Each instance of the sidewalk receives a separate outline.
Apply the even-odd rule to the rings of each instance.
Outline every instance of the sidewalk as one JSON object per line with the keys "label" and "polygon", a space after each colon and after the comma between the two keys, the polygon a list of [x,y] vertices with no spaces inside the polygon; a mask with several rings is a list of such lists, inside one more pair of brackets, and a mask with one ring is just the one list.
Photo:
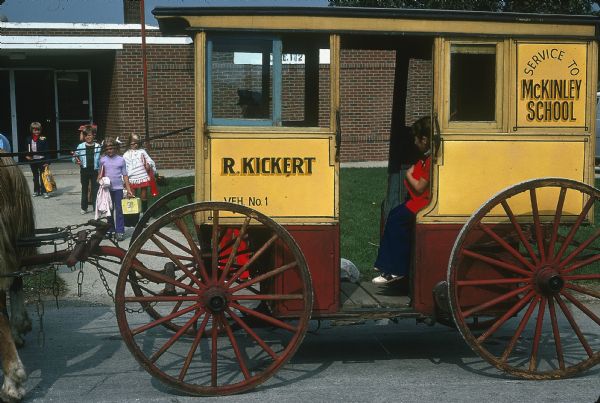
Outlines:
{"label": "sidewalk", "polygon": [[[70,162],[55,162],[50,165],[57,184],[57,191],[53,192],[48,200],[38,196],[32,199],[35,213],[36,228],[51,228],[84,223],[95,217],[91,212],[84,215],[80,215],[80,204],[81,190],[79,170],[78,166]],[[97,271],[92,264],[86,264],[84,270],[84,281],[82,285],[82,295],[80,299],[77,295],[77,283],[78,271],[62,265],[57,272],[66,282],[68,290],[63,298],[70,299],[76,299],[97,304],[111,305],[113,302],[107,294]],[[194,175],[193,170],[174,169],[172,170],[161,170],[160,173],[166,177],[181,177]],[[33,192],[32,174],[28,165],[19,165],[25,175],[31,192]],[[123,248],[127,249],[133,228],[126,228],[126,240],[120,244]],[[107,279],[113,289],[116,283],[116,277],[107,275]],[[39,251],[52,251],[51,246],[41,247]],[[59,249],[63,248],[62,244]]]}

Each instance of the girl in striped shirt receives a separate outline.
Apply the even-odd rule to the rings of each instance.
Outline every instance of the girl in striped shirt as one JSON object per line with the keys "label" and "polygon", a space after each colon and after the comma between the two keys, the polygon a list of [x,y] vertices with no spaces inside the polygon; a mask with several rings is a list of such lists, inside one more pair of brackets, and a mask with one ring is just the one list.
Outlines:
{"label": "girl in striped shirt", "polygon": [[135,134],[131,134],[127,141],[127,150],[122,157],[125,159],[129,180],[130,186],[136,194],[138,189],[140,189],[140,196],[142,204],[142,212],[146,212],[147,206],[148,188],[150,185],[150,178],[148,172],[151,168],[153,171],[156,169],[155,162],[151,159],[146,150],[140,147],[141,143],[139,135]]}

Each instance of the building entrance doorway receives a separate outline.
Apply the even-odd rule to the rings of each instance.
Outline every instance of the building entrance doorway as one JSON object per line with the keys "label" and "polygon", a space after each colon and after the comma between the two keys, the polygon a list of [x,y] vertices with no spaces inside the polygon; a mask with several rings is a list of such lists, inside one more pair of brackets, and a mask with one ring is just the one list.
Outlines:
{"label": "building entrance doorway", "polygon": [[[20,152],[27,151],[27,139],[30,135],[29,129],[31,122],[40,122],[42,125],[42,134],[48,138],[49,148],[54,150],[56,145],[55,112],[54,81],[54,74],[52,70],[17,70],[14,74],[14,86],[16,105],[16,114],[12,116],[16,119],[16,123],[18,143],[18,148]],[[25,156],[20,156],[19,161],[25,161]],[[54,154],[50,154],[51,159],[57,156]]]}
{"label": "building entrance doorway", "polygon": [[[63,151],[50,153],[50,157],[55,158],[61,155],[70,155],[69,150],[75,149],[79,142],[78,129],[80,125],[93,121],[91,94],[91,78],[89,70],[22,69],[9,70],[0,70],[0,106],[5,106],[0,108],[0,131],[11,140],[14,152],[27,152],[27,139],[30,135],[29,127],[32,122],[41,122],[43,129],[43,135],[47,137],[50,149]],[[20,157],[19,161],[25,161],[25,157]]]}

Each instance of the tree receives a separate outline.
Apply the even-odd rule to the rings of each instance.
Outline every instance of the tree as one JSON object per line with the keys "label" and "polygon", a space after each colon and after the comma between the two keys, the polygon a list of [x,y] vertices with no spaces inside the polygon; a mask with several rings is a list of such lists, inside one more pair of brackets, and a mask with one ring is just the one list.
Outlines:
{"label": "tree", "polygon": [[590,0],[563,0],[559,1],[553,0],[330,0],[329,5],[334,6],[369,7],[388,7],[422,9],[435,9],[468,10],[500,12],[504,11],[509,12],[540,13],[571,14],[595,14],[594,9],[598,10],[598,2]]}

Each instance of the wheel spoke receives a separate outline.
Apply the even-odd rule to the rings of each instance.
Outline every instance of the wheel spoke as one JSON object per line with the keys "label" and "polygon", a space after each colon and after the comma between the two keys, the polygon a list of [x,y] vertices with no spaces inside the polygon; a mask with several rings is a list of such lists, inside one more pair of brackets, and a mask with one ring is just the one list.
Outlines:
{"label": "wheel spoke", "polygon": [[490,257],[465,249],[461,252],[466,256],[476,259],[497,267],[519,274],[529,277],[533,276],[532,275],[532,271],[524,270],[512,264],[498,260],[494,258]]}
{"label": "wheel spoke", "polygon": [[211,277],[213,282],[217,282],[218,260],[218,247],[219,221],[219,210],[212,210],[212,225],[211,248],[211,254],[212,252],[211,261]]}
{"label": "wheel spoke", "polygon": [[125,302],[169,302],[182,301],[180,302],[187,301],[197,301],[198,299],[197,294],[196,296],[180,295],[158,295],[156,296],[135,296],[125,297]]}
{"label": "wheel spoke", "polygon": [[175,263],[180,270],[184,272],[189,279],[193,280],[196,285],[201,288],[206,288],[206,286],[188,269],[182,264],[182,262],[173,255],[164,244],[158,240],[156,236],[152,235],[150,239]]}
{"label": "wheel spoke", "polygon": [[165,352],[190,328],[192,324],[196,322],[200,316],[205,312],[203,311],[199,311],[188,321],[156,352],[150,357],[150,361],[154,363]]}
{"label": "wheel spoke", "polygon": [[217,384],[217,354],[218,342],[217,344],[218,334],[219,318],[217,315],[213,315],[213,319],[211,335],[211,386],[216,388]]}
{"label": "wheel spoke", "polygon": [[[144,250],[139,250],[138,254],[147,255],[153,256],[164,257],[164,253],[158,252],[160,251]],[[181,260],[188,261],[193,261],[193,259],[191,256],[187,256],[174,254],[172,255],[174,256]]]}
{"label": "wheel spoke", "polygon": [[165,234],[160,231],[156,231],[156,235],[185,252],[189,254],[190,255],[192,255],[192,251],[190,249],[179,242],[175,240],[171,237]]}
{"label": "wheel spoke", "polygon": [[582,261],[575,263],[572,265],[562,270],[563,275],[564,274],[572,272],[582,267],[584,267],[593,263],[599,260],[600,260],[600,254],[596,254]]}
{"label": "wheel spoke", "polygon": [[247,334],[251,336],[259,345],[268,354],[274,359],[272,360],[277,360],[278,358],[277,354],[251,329],[242,319],[231,310],[227,307],[227,312],[236,323],[245,330]]}
{"label": "wheel spoke", "polygon": [[201,275],[204,279],[208,280],[209,277],[203,260],[201,256],[201,252],[196,244],[186,225],[180,217],[179,219],[175,220],[175,224],[179,229],[186,239],[190,247],[191,253],[193,256],[194,260],[198,266]]}
{"label": "wheel spoke", "polygon": [[228,280],[229,284],[231,284],[237,280],[263,253],[278,239],[278,236],[275,234],[257,250],[251,258],[240,268],[235,272],[231,279]]}
{"label": "wheel spoke", "polygon": [[479,227],[487,234],[491,237],[509,253],[520,262],[527,267],[533,272],[536,268],[516,250],[505,241],[486,225],[480,222]]}
{"label": "wheel spoke", "polygon": [[299,300],[303,299],[303,294],[260,294],[258,295],[231,295],[231,299],[236,301],[243,300],[285,300]]}
{"label": "wheel spoke", "polygon": [[555,245],[558,235],[558,231],[561,219],[567,188],[561,187],[557,204],[553,225],[552,233],[550,241],[548,246],[548,250],[547,254],[548,260],[552,260],[554,257],[554,251]]}
{"label": "wheel spoke", "polygon": [[[530,191],[530,197],[532,208],[533,217],[537,242],[540,258],[542,262],[546,261],[546,258],[544,249],[542,233],[542,229],[540,221],[537,199],[537,194],[535,188],[531,188]],[[535,264],[540,263],[534,257]]]}
{"label": "wheel spoke", "polygon": [[[170,313],[172,313],[176,312],[181,306],[183,302],[184,301],[178,301],[174,306]],[[192,286],[191,285],[193,282],[191,279],[188,285]],[[182,279],[178,279],[178,281],[182,281]]]}
{"label": "wheel spoke", "polygon": [[244,221],[242,226],[237,236],[230,252],[228,260],[218,281],[219,284],[223,284],[228,275],[234,260],[237,254],[238,248],[245,234],[251,219],[249,215]]}
{"label": "wheel spoke", "polygon": [[523,307],[531,300],[532,300],[535,294],[535,290],[531,290],[526,296],[521,299],[511,308],[503,315],[486,331],[476,340],[480,343],[482,343],[494,333],[509,319],[513,316],[520,312]]}
{"label": "wheel spoke", "polygon": [[590,209],[594,205],[595,199],[592,195],[586,203],[582,211],[579,215],[576,221],[573,226],[570,230],[564,242],[563,242],[559,251],[555,257],[555,262],[561,259],[564,253],[572,241],[575,235],[581,224],[587,215]]}
{"label": "wheel spoke", "polygon": [[131,330],[131,332],[134,336],[147,330],[153,328],[158,325],[171,320],[185,314],[198,308],[199,307],[198,303],[184,309],[150,322],[147,324]]}
{"label": "wheel spoke", "polygon": [[564,358],[561,341],[559,328],[558,327],[558,322],[556,316],[555,306],[553,300],[553,298],[549,298],[548,302],[552,328],[555,345],[556,352],[559,363],[559,367],[564,370],[565,368]]}
{"label": "wheel spoke", "polygon": [[238,344],[232,331],[231,326],[227,322],[223,316],[221,320],[222,325],[225,329],[227,335],[230,341],[235,355],[241,370],[243,374],[245,379],[250,379],[251,375],[241,354]]}
{"label": "wheel spoke", "polygon": [[[506,213],[518,235],[521,242],[528,252],[530,257],[531,257],[535,264],[539,264],[539,260],[532,247],[528,240],[526,239],[521,227],[505,199],[501,203]],[[537,205],[535,205],[534,212],[537,210]],[[533,199],[532,202],[533,205]]]}
{"label": "wheel spoke", "polygon": [[593,290],[582,287],[574,284],[569,283],[565,285],[565,287],[586,295],[587,295],[600,299],[600,291]]}
{"label": "wheel spoke", "polygon": [[583,280],[596,280],[600,279],[600,273],[598,274],[589,274],[575,275],[571,275],[563,276],[564,280],[572,281]]}
{"label": "wheel spoke", "polygon": [[263,281],[286,271],[289,269],[297,266],[297,262],[295,261],[278,268],[269,271],[251,279],[251,280],[242,283],[237,286],[230,289],[231,294],[235,292],[252,285]]}
{"label": "wheel spoke", "polygon": [[556,295],[555,298],[561,309],[563,313],[567,319],[582,345],[590,358],[593,356],[593,352],[587,341],[581,331],[568,308],[562,300],[559,295]]}
{"label": "wheel spoke", "polygon": [[261,313],[234,302],[232,302],[231,307],[245,313],[253,316],[264,321],[274,326],[293,332],[297,332],[297,327],[295,327],[275,318]]}
{"label": "wheel spoke", "polygon": [[456,283],[457,286],[473,286],[492,285],[507,284],[530,283],[532,279],[530,278],[509,278],[501,279],[479,280],[458,280]]}
{"label": "wheel spoke", "polygon": [[506,361],[510,355],[529,320],[534,310],[541,298],[539,296],[532,300],[529,307],[520,322],[516,330],[502,356],[501,359],[502,362],[506,362]]}
{"label": "wheel spoke", "polygon": [[490,307],[498,304],[516,296],[518,294],[529,290],[531,288],[530,284],[525,286],[521,287],[501,296],[495,298],[489,301],[472,308],[467,311],[463,312],[463,317],[466,318],[477,312]]}
{"label": "wheel spoke", "polygon": [[564,290],[560,293],[577,307],[595,322],[599,325],[600,325],[600,318],[584,305],[578,300],[569,293]]}
{"label": "wheel spoke", "polygon": [[575,250],[570,253],[569,256],[559,263],[561,264],[558,265],[558,269],[562,269],[574,258],[585,249],[595,240],[600,236],[600,229],[599,229],[595,231],[595,233],[584,242],[578,246]]}
{"label": "wheel spoke", "polygon": [[545,313],[545,309],[547,301],[546,298],[542,298],[541,302],[539,306],[533,343],[530,359],[529,367],[529,371],[535,371],[537,368],[537,357],[541,335],[543,320]]}
{"label": "wheel spoke", "polygon": [[147,269],[142,265],[138,263],[132,262],[132,267],[144,277],[152,281],[159,283],[166,283],[174,285],[174,286],[191,292],[197,294],[199,290],[195,288],[171,278],[167,276],[152,270]]}
{"label": "wheel spoke", "polygon": [[179,381],[183,381],[188,370],[196,350],[199,344],[211,315],[207,312],[196,334],[190,350],[187,355],[183,366],[178,377]]}

